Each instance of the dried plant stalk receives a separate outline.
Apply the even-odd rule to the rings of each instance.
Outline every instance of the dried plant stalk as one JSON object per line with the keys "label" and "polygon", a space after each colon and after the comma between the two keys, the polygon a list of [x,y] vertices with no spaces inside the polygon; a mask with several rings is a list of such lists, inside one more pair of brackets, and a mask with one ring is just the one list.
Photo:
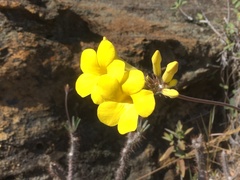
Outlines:
{"label": "dried plant stalk", "polygon": [[203,139],[201,133],[197,138],[192,139],[192,148],[193,148],[195,152],[195,156],[198,169],[198,180],[208,180],[208,176],[206,164],[206,158],[204,154],[204,152]]}

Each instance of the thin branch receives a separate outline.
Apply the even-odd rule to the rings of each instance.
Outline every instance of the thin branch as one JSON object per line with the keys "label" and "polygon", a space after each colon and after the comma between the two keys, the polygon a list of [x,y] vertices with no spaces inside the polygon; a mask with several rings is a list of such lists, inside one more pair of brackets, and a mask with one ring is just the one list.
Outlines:
{"label": "thin branch", "polygon": [[185,13],[182,9],[183,8],[178,7],[180,8],[178,8],[183,15],[190,21],[193,21],[193,18]]}
{"label": "thin branch", "polygon": [[227,44],[226,41],[222,36],[211,23],[208,19],[203,11],[200,6],[198,2],[197,4],[203,16],[206,21],[206,22],[209,26],[217,35],[225,44]]}
{"label": "thin branch", "polygon": [[70,88],[68,84],[64,86],[66,87],[64,88],[65,92],[65,110],[68,122],[69,125],[71,125],[71,122],[68,109],[68,95],[70,91]]}
{"label": "thin branch", "polygon": [[193,102],[200,103],[204,104],[215,105],[219,106],[232,108],[238,111],[240,111],[240,108],[237,107],[223,102],[209,100],[197,98],[187,96],[180,94],[179,95],[177,98],[188,101]]}

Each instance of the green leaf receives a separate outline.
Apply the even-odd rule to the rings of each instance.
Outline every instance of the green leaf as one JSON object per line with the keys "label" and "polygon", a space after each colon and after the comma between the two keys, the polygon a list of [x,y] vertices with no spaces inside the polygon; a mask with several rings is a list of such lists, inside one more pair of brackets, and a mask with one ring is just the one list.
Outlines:
{"label": "green leaf", "polygon": [[232,4],[234,4],[239,0],[232,0]]}
{"label": "green leaf", "polygon": [[176,136],[176,132],[173,131],[165,128],[165,132],[166,131],[175,136]]}
{"label": "green leaf", "polygon": [[182,150],[184,151],[186,149],[185,142],[181,140],[178,140],[178,147]]}
{"label": "green leaf", "polygon": [[181,122],[182,121],[178,121],[176,127],[177,127],[177,131],[182,131],[183,126]]}
{"label": "green leaf", "polygon": [[240,6],[240,1],[235,4],[235,8],[239,8]]}
{"label": "green leaf", "polygon": [[190,133],[193,129],[193,127],[188,129],[184,132],[184,135],[186,135]]}
{"label": "green leaf", "polygon": [[228,90],[228,85],[225,85],[221,83],[218,85],[224,89],[224,90]]}
{"label": "green leaf", "polygon": [[77,129],[79,125],[81,119],[77,117],[75,117],[73,116],[71,120],[71,122],[67,123],[65,126],[65,127],[69,132],[74,133]]}
{"label": "green leaf", "polygon": [[172,141],[173,140],[173,136],[172,135],[165,132],[164,131],[164,136],[162,138],[168,141]]}

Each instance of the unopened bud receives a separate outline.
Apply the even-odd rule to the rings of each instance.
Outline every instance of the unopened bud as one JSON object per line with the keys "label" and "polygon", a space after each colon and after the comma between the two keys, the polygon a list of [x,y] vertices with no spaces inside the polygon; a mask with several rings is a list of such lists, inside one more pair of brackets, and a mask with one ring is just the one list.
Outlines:
{"label": "unopened bud", "polygon": [[160,77],[161,73],[161,64],[162,58],[159,50],[156,50],[152,57],[151,61],[152,59],[152,62],[153,72],[155,76]]}
{"label": "unopened bud", "polygon": [[163,75],[162,78],[163,82],[168,83],[170,82],[175,74],[178,70],[178,62],[176,61],[172,61],[174,62],[169,63],[167,66],[166,70]]}

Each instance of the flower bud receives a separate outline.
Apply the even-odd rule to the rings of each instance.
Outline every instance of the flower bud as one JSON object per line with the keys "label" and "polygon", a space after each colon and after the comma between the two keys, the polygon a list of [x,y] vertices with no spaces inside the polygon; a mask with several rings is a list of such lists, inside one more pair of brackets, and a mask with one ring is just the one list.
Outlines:
{"label": "flower bud", "polygon": [[160,50],[156,50],[152,57],[152,62],[153,72],[155,76],[160,77],[161,73],[161,62],[162,60],[161,55],[159,51]]}
{"label": "flower bud", "polygon": [[165,88],[161,90],[163,91],[161,93],[165,96],[167,96],[171,98],[175,98],[179,96],[179,95],[178,91],[174,89],[169,89]]}
{"label": "flower bud", "polygon": [[175,74],[178,70],[178,62],[176,61],[172,61],[174,62],[169,63],[167,66],[166,70],[163,75],[162,78],[163,82],[165,83],[169,83],[172,79]]}

